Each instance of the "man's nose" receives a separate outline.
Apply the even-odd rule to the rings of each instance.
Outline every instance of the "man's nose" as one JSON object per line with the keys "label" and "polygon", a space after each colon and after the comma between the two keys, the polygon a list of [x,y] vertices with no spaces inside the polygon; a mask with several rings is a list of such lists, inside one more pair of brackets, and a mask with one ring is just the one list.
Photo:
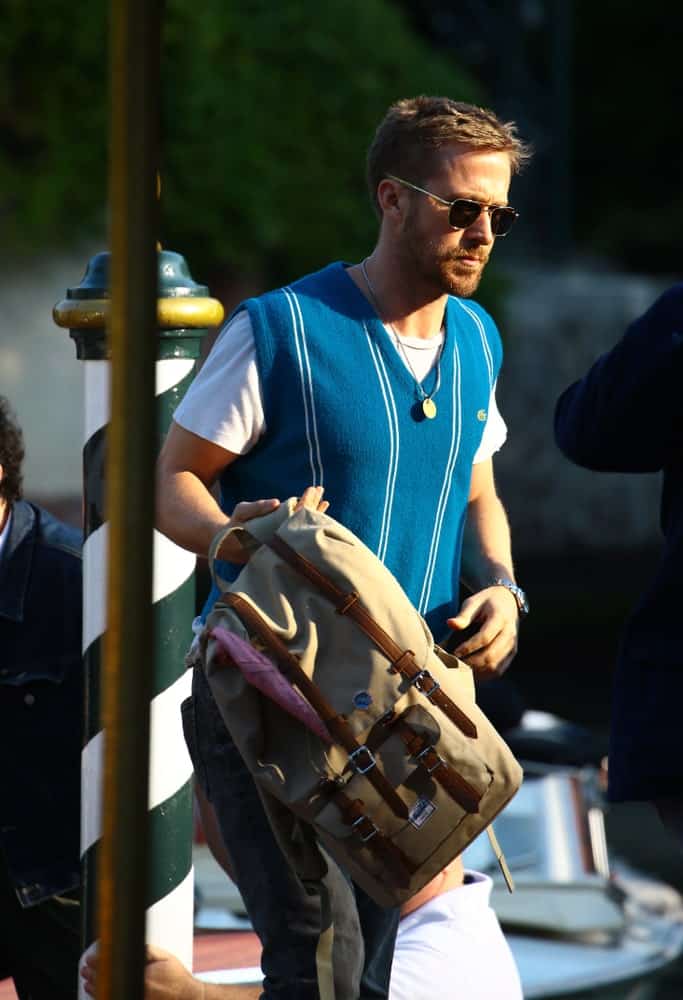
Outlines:
{"label": "man's nose", "polygon": [[464,232],[468,239],[476,240],[479,245],[491,245],[495,237],[492,231],[491,224],[491,214],[485,207],[476,219]]}

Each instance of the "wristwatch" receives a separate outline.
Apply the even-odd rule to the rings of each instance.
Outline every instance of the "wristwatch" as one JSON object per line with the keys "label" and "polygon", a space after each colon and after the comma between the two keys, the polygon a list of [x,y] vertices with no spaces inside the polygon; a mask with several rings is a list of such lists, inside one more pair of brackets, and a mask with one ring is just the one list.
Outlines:
{"label": "wristwatch", "polygon": [[492,585],[505,587],[512,593],[516,601],[520,617],[524,617],[528,615],[529,611],[529,604],[524,590],[513,581],[507,578],[500,577],[493,580]]}

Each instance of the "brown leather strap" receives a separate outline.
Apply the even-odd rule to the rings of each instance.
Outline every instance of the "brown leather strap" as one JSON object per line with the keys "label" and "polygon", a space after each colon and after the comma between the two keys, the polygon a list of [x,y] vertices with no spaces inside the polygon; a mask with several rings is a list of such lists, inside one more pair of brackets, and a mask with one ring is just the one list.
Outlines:
{"label": "brown leather strap", "polygon": [[399,885],[406,886],[419,866],[412,862],[398,846],[377,827],[367,814],[364,803],[359,799],[351,799],[344,791],[340,790],[334,794],[334,800],[340,810],[344,822],[353,828],[363,845],[368,847],[380,861],[390,866]]}
{"label": "brown leather strap", "polygon": [[319,589],[334,605],[338,613],[349,615],[390,661],[392,671],[400,673],[435,705],[468,737],[477,738],[477,727],[469,718],[443,691],[428,671],[420,668],[411,650],[402,650],[372,617],[366,609],[355,592],[345,593],[313,564],[290,546],[279,535],[274,535],[267,544],[292,568]]}
{"label": "brown leather strap", "polygon": [[472,785],[439,755],[435,748],[425,737],[418,733],[404,720],[399,718],[393,725],[403,740],[410,754],[424,771],[444,788],[447,793],[468,813],[477,813],[483,793],[478,792]]}
{"label": "brown leather strap", "polygon": [[375,763],[375,758],[370,749],[357,741],[345,717],[337,713],[324,696],[317,685],[308,677],[297,659],[251,604],[237,594],[224,592],[220,602],[232,607],[249,632],[257,636],[264,644],[275,659],[282,672],[291,682],[296,684],[325,724],[333,739],[344,747],[348,753],[351,766],[371,783],[396,815],[405,819],[409,813],[408,807]]}

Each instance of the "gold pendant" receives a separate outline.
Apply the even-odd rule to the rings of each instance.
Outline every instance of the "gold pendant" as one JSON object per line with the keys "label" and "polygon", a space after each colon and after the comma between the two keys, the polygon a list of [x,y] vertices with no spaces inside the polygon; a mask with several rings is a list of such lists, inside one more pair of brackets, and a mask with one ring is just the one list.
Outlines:
{"label": "gold pendant", "polygon": [[423,413],[426,418],[431,420],[435,418],[437,414],[437,408],[432,398],[426,397],[421,404]]}

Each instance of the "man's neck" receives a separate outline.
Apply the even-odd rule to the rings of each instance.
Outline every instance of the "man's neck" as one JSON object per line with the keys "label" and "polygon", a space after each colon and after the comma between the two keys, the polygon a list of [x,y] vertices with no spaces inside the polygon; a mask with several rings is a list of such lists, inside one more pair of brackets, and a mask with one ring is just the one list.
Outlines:
{"label": "man's neck", "polygon": [[[364,263],[364,268],[359,264],[350,268],[348,274],[376,310],[383,322],[391,325],[395,331],[401,335],[426,339],[436,336],[442,328],[447,295],[434,296],[426,291],[416,282],[414,273],[405,273],[405,265],[399,260],[393,259],[378,245]],[[367,274],[368,282],[363,271]]]}
{"label": "man's neck", "polygon": [[11,509],[9,504],[5,501],[0,498],[0,533],[2,532],[6,525],[9,515]]}
{"label": "man's neck", "polygon": [[457,857],[401,907],[401,917],[404,917],[418,909],[435,898],[451,890],[462,886],[464,882],[464,868],[461,856]]}

